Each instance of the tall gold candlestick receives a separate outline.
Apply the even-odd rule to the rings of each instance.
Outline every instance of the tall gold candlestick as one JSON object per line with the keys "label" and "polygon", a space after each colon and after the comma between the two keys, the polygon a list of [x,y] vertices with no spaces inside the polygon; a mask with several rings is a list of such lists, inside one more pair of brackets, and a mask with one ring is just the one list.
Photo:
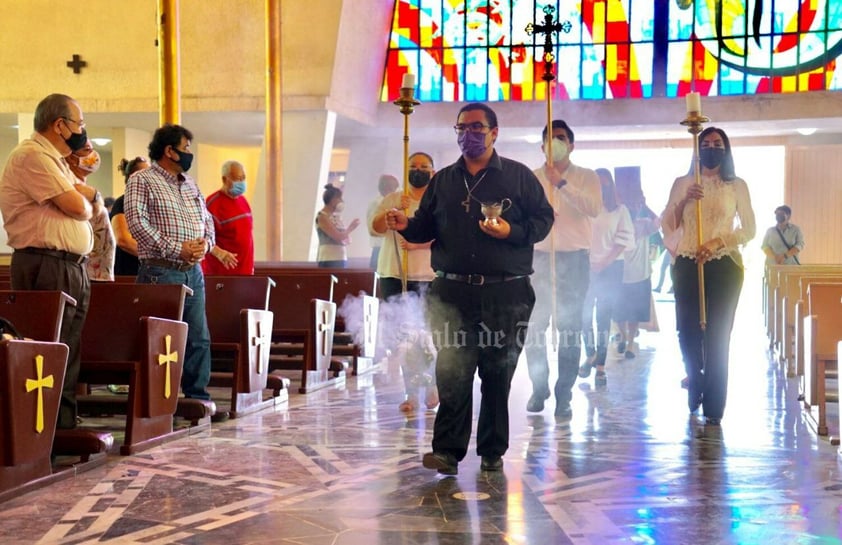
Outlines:
{"label": "tall gold candlestick", "polygon": [[[421,103],[414,98],[415,84],[415,78],[414,74],[406,73],[403,77],[399,98],[393,102],[400,110],[404,117],[403,138],[403,194],[409,196],[409,143],[410,139],[409,124],[409,117],[414,111],[415,106]],[[401,274],[402,292],[407,292],[408,251],[405,248],[401,250]],[[403,211],[408,214],[408,208]]]}
{"label": "tall gold candlestick", "polygon": [[[702,115],[699,93],[691,92],[686,96],[687,112],[687,117],[681,122],[693,136],[693,142],[694,158],[693,162],[695,183],[701,186],[701,169],[699,153],[699,135],[702,131],[704,124],[710,122],[709,118]],[[704,264],[697,259],[698,282],[699,314],[700,326],[703,332],[706,328],[706,304],[704,270]],[[700,198],[696,203],[697,239],[698,250],[704,243],[702,223],[702,203]]]}

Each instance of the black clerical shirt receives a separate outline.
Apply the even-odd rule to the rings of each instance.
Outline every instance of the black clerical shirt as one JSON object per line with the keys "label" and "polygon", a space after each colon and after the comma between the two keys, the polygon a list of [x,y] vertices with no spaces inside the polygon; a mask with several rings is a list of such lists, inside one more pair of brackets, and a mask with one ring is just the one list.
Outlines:
{"label": "black clerical shirt", "polygon": [[[418,209],[405,230],[399,232],[409,241],[418,243],[433,240],[431,251],[431,262],[433,270],[459,274],[508,275],[528,275],[532,273],[533,244],[546,237],[554,220],[554,212],[546,197],[542,186],[530,169],[521,163],[499,156],[495,150],[488,165],[474,176],[468,172],[463,158],[436,173],[423,196]],[[509,238],[502,240],[493,238],[480,230],[478,223],[482,219],[481,202],[502,202],[505,197],[511,200],[511,207],[501,215],[512,226]],[[467,212],[465,207],[466,197],[469,201]]]}

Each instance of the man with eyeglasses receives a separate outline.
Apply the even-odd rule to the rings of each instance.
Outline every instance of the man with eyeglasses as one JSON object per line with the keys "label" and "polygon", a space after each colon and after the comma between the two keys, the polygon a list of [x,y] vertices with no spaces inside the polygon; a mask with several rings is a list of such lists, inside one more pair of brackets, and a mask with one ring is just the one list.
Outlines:
{"label": "man with eyeglasses", "polygon": [[[125,196],[125,214],[129,230],[137,242],[140,265],[137,277],[137,283],[154,284],[182,284],[194,291],[185,301],[183,320],[189,325],[181,384],[182,393],[188,398],[211,400],[207,389],[211,371],[210,339],[205,310],[205,284],[200,262],[215,245],[215,235],[213,221],[207,210],[205,201],[195,181],[186,174],[192,165],[193,155],[190,149],[193,136],[189,130],[179,125],[168,124],[157,129],[148,147],[149,157],[153,162],[149,168],[137,172],[129,178]],[[214,421],[227,420],[228,412],[219,412]]]}
{"label": "man with eyeglasses", "polygon": [[[524,165],[498,155],[494,148],[499,129],[495,112],[485,104],[471,102],[459,111],[455,128],[462,155],[458,160],[435,174],[414,216],[410,219],[399,209],[387,213],[387,225],[412,243],[432,242],[431,263],[436,275],[429,293],[429,313],[433,338],[437,349],[436,379],[439,389],[440,404],[434,426],[433,451],[424,455],[423,466],[446,475],[458,473],[458,464],[466,455],[471,433],[473,379],[477,370],[483,383],[477,433],[477,450],[483,471],[501,471],[509,440],[508,399],[512,380],[535,298],[529,277],[532,272],[533,245],[547,235],[553,223],[553,212],[535,175]],[[484,217],[496,205],[502,213],[497,217]]]}
{"label": "man with eyeglasses", "polygon": [[95,188],[77,181],[66,160],[69,155],[82,149],[88,141],[82,111],[76,100],[62,94],[51,94],[39,102],[34,113],[34,133],[15,147],[9,156],[0,179],[0,207],[9,244],[14,250],[11,262],[11,287],[17,290],[62,290],[76,300],[76,305],[65,305],[59,341],[69,346],[67,369],[61,397],[57,427],[63,429],[74,429],[77,424],[76,390],[80,366],[80,341],[90,298],[90,284],[85,268],[87,257],[93,247],[93,232],[89,222],[95,208],[102,205],[102,198]]}

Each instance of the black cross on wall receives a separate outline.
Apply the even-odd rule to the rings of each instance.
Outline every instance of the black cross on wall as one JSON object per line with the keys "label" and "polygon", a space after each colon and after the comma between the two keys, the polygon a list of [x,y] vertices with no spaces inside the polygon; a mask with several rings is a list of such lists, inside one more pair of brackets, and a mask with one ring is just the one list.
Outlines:
{"label": "black cross on wall", "polygon": [[81,74],[81,69],[87,66],[87,62],[82,60],[80,54],[72,54],[72,60],[66,62],[66,65],[73,69],[74,74]]}

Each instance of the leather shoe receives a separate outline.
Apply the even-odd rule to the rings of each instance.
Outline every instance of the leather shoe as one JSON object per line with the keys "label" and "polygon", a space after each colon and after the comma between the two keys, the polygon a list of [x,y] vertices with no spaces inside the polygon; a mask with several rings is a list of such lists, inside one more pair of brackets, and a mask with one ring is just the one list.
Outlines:
{"label": "leather shoe", "polygon": [[544,403],[551,395],[547,392],[544,393],[533,393],[529,399],[527,405],[527,411],[535,413],[544,411]]}
{"label": "leather shoe", "polygon": [[503,467],[503,459],[499,456],[482,456],[481,465],[481,471],[500,471]]}
{"label": "leather shoe", "polygon": [[706,417],[705,422],[708,425],[715,426],[719,426],[721,423],[721,419],[719,418]]}
{"label": "leather shoe", "polygon": [[227,411],[216,411],[211,417],[211,423],[221,423],[227,421],[230,417],[230,413]]}
{"label": "leather shoe", "polygon": [[458,474],[458,463],[452,455],[446,453],[434,452],[431,452],[424,454],[422,461],[423,467],[430,469],[436,469],[440,474],[447,475],[454,475]]}

